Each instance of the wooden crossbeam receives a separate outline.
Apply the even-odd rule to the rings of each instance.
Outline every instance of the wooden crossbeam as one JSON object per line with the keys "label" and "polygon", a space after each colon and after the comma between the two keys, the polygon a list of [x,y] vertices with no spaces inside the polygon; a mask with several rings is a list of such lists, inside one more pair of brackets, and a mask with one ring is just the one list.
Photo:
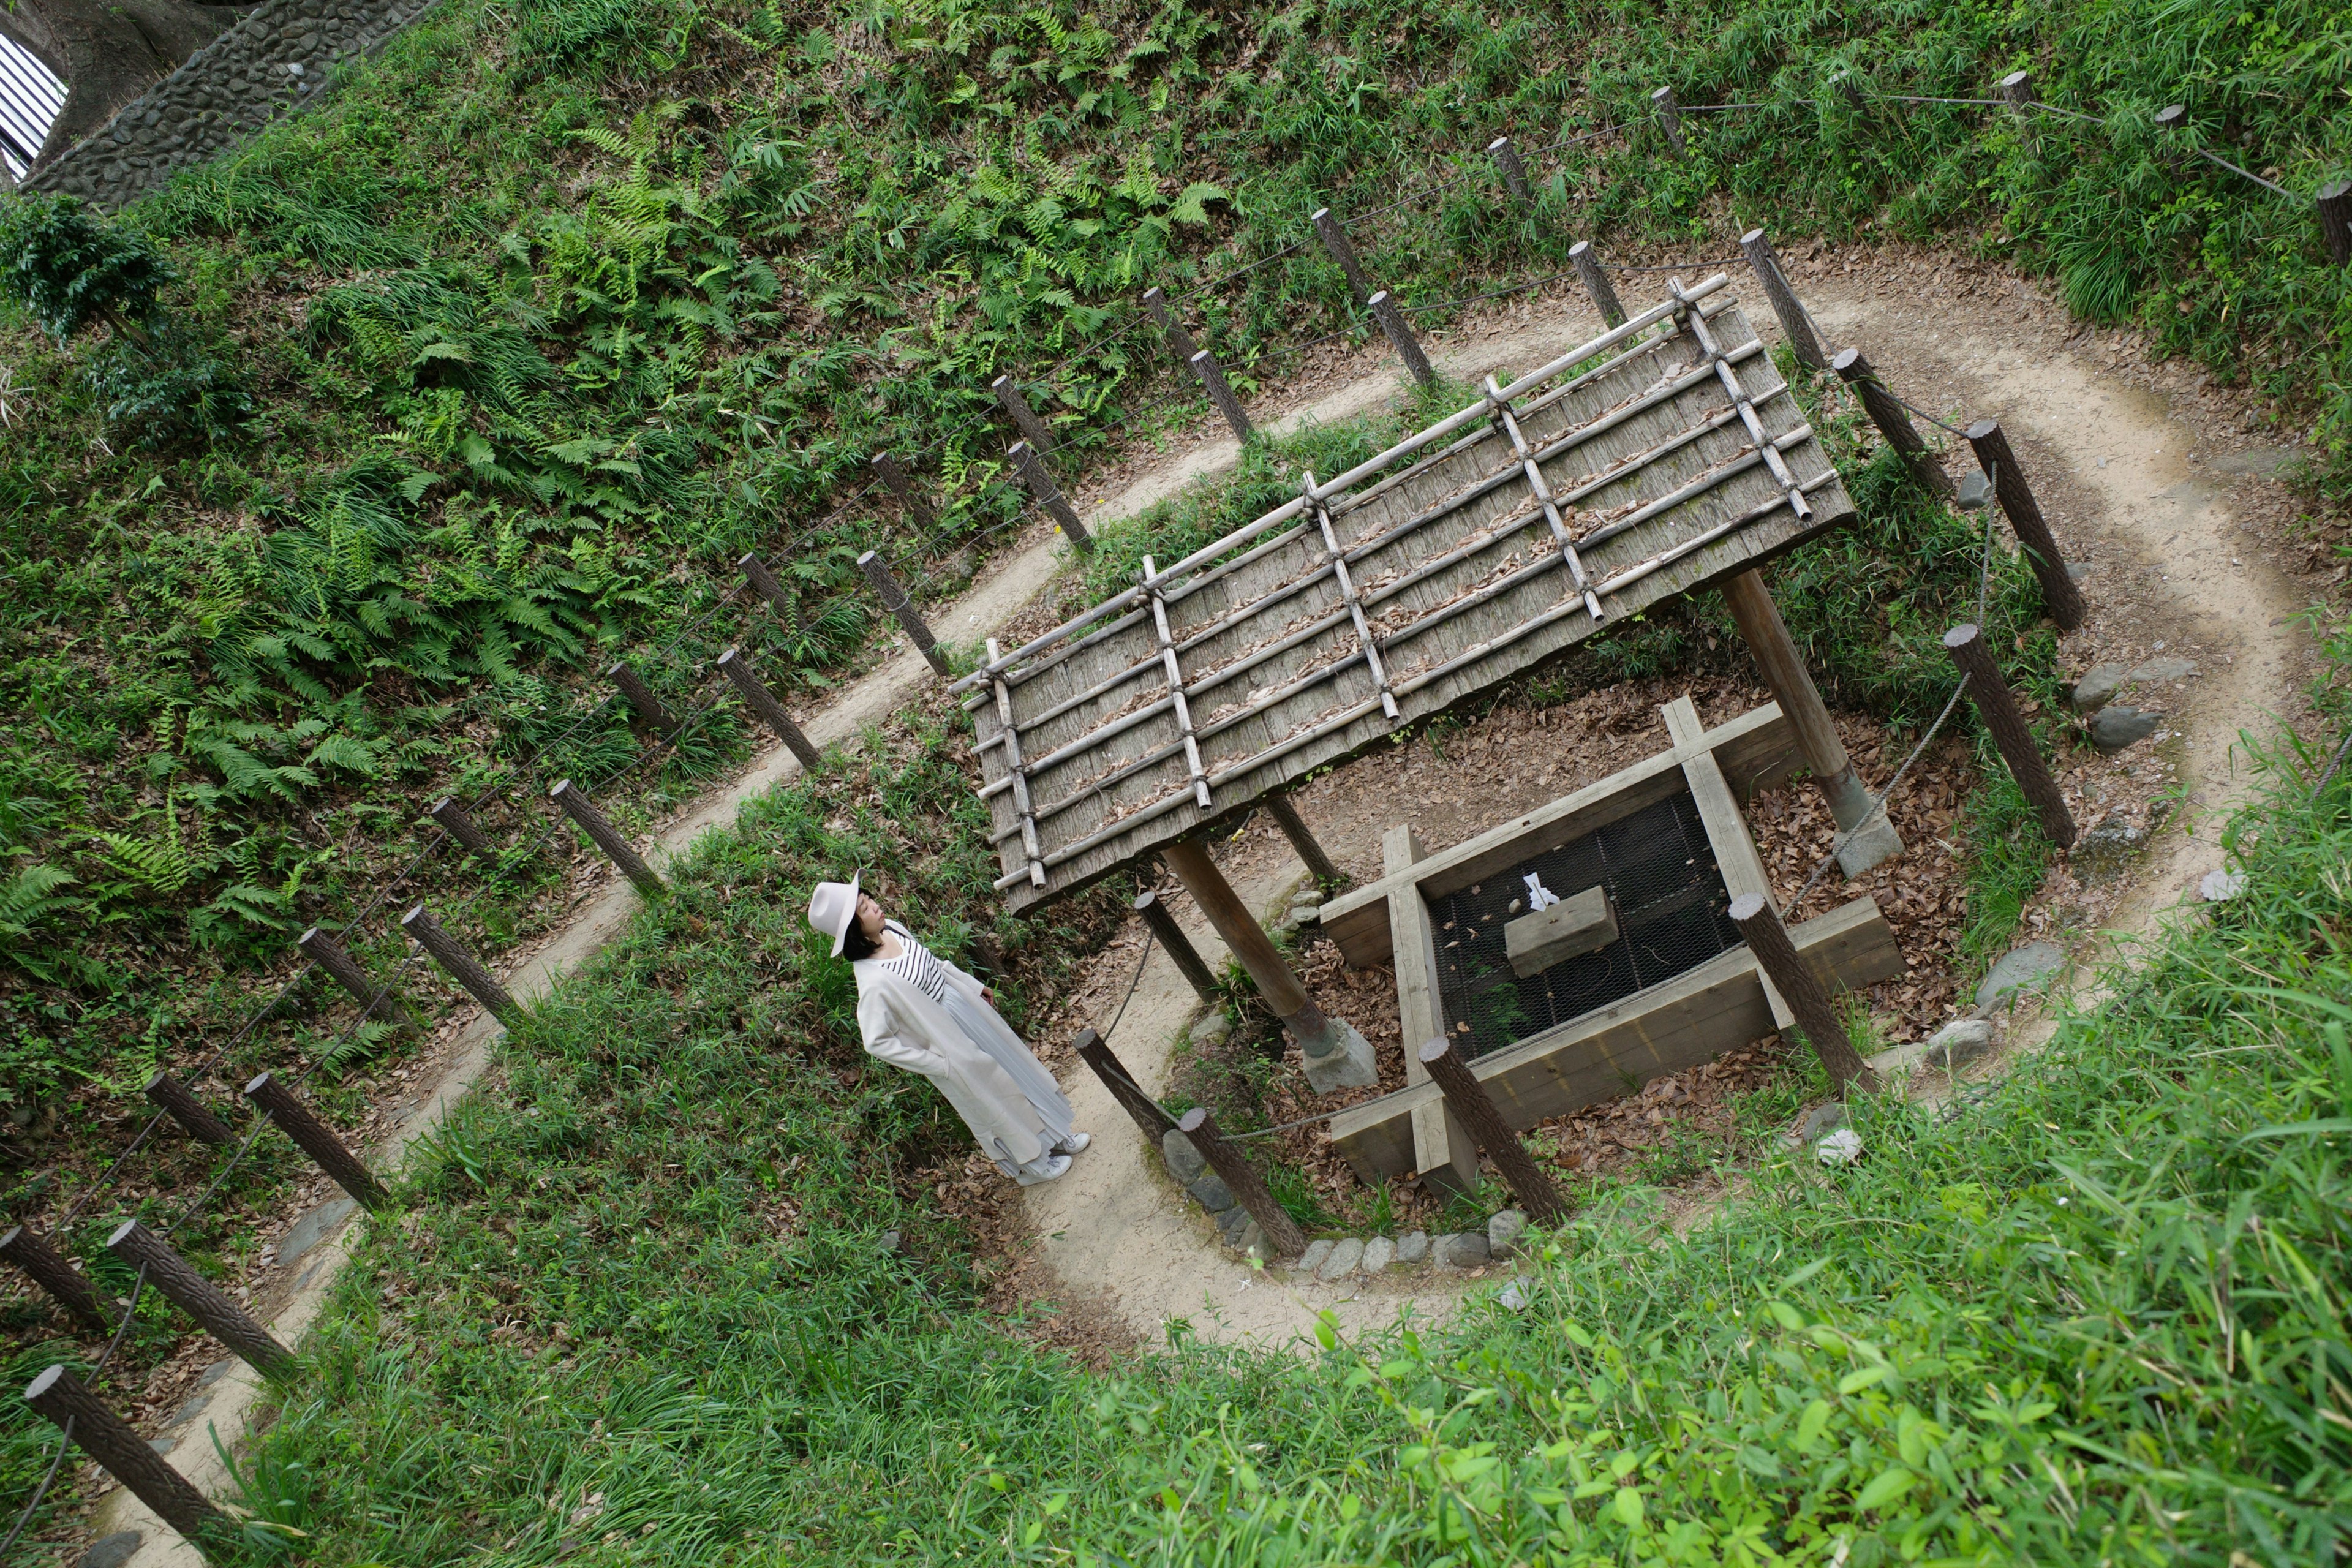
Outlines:
{"label": "wooden crossbeam", "polygon": [[[1043,888],[1046,879],[1036,821],[1030,795],[1027,770],[1023,762],[1017,729],[1013,721],[1010,689],[1000,679],[992,683],[1003,742],[1026,862],[1025,873],[1033,887]],[[999,656],[996,639],[988,639],[988,653],[992,662]]]}
{"label": "wooden crossbeam", "polygon": [[[1150,603],[1173,714],[1188,763],[1193,791],[1199,805],[1205,810],[1211,804],[1211,795],[1185,693],[1183,677],[1171,635],[1165,602],[1157,593],[1151,594]],[[1152,557],[1146,555],[1142,563],[1144,585],[1149,592],[1157,574]]]}
{"label": "wooden crossbeam", "polygon": [[1315,481],[1311,469],[1302,475],[1302,487],[1325,546],[1328,568],[1335,575],[1340,594],[1358,637],[1363,658],[1380,691],[1381,704],[1386,717],[1394,721],[1400,715],[1381,656],[1379,645],[1367,620],[1362,601],[1348,570],[1346,555],[1339,542],[1328,510],[1315,496]]}
{"label": "wooden crossbeam", "polygon": [[1495,376],[1488,375],[1484,388],[1495,418],[1507,437],[1534,498],[1538,504],[1561,558],[1570,572],[1576,591],[1595,622],[1602,617],[1601,607],[1549,483]]}
{"label": "wooden crossbeam", "polygon": [[[1765,435],[1755,409],[1724,355],[1705,319],[1694,313],[1690,321],[1691,331],[1739,413],[1751,442],[1758,448],[1777,481],[1788,493],[1790,506],[1800,519],[1810,521],[1813,514],[1803,491],[1785,464],[1776,445]],[[1669,278],[1669,290],[1678,302],[1689,299],[1679,279]]]}

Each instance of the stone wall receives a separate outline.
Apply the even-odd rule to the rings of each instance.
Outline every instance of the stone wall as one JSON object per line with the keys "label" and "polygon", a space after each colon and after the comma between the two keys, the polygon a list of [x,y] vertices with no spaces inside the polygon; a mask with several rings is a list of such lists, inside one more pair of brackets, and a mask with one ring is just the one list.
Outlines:
{"label": "stone wall", "polygon": [[26,187],[75,195],[103,209],[115,209],[164,183],[172,174],[236,146],[280,114],[307,101],[326,86],[333,66],[372,50],[424,12],[434,0],[268,0],[93,133],[26,182]]}

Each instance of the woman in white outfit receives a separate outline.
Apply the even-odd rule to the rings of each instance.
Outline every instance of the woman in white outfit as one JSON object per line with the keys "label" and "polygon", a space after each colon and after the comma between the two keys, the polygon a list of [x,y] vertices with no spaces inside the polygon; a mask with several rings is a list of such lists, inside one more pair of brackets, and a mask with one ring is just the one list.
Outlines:
{"label": "woman in white outfit", "polygon": [[966,972],[940,959],[859,889],[855,877],[850,883],[821,882],[813,892],[808,917],[813,927],[833,940],[833,954],[852,958],[859,989],[858,1019],[866,1049],[879,1059],[929,1078],[960,1113],[982,1147],[1005,1173],[1027,1186],[1061,1176],[1091,1135],[1073,1130],[1073,1110],[1054,1079],[993,1008],[993,993]]}

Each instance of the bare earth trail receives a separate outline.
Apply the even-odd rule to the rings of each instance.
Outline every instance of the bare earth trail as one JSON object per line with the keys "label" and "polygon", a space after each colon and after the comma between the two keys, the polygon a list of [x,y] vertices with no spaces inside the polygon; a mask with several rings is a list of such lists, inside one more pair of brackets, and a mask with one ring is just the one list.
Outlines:
{"label": "bare earth trail", "polygon": [[[1799,289],[1831,340],[1863,347],[1888,382],[1924,407],[2003,421],[2071,557],[2090,560],[2091,623],[2067,645],[2069,665],[2186,648],[2200,675],[2158,702],[2175,738],[2133,748],[2136,766],[2156,749],[2179,769],[2192,805],[2132,872],[2121,930],[2143,932],[2221,861],[2218,827],[2247,786],[2236,740],[2296,713],[2310,654],[2302,632],[2282,622],[2309,602],[2248,528],[2282,509],[2285,493],[2266,478],[2277,458],[2220,428],[2240,410],[2219,395],[2187,397],[2179,409],[2126,379],[2146,370],[2073,342],[2063,312],[2003,273],[1972,272],[2004,299],[1997,318],[1863,252],[1792,267]],[[1213,1228],[1150,1158],[1135,1128],[1081,1068],[1066,1084],[1097,1142],[1062,1181],[1027,1191],[1024,1210],[1038,1249],[1070,1299],[1094,1299],[1150,1345],[1181,1320],[1203,1337],[1284,1344],[1328,1308],[1350,1329],[1445,1311],[1468,1280],[1422,1274],[1417,1295],[1364,1281],[1329,1285],[1249,1270],[1216,1243]],[[1579,300],[1517,303],[1429,346],[1442,374],[1462,380],[1528,369],[1601,328]],[[367,1157],[388,1168],[488,1070],[498,1027],[470,1011],[445,1028],[415,1096],[371,1117]],[[212,1438],[234,1447],[261,1392],[241,1363],[228,1363],[157,1438],[174,1464],[214,1496],[232,1490]],[[1062,568],[1064,550],[1050,533],[1029,542],[933,621],[946,639],[972,642],[1006,626]],[[1198,1007],[1172,964],[1155,952],[1111,1043],[1148,1089],[1163,1087],[1170,1048]],[[637,903],[635,891],[618,879],[590,893],[572,921],[504,975],[520,1000],[535,1000],[616,935]],[[927,666],[903,645],[803,724],[819,745],[853,741],[869,725],[935,690]],[[281,1341],[297,1344],[319,1313],[354,1235],[348,1227],[313,1246],[255,1297]],[[1370,351],[1319,378],[1330,389],[1263,425],[1276,434],[1353,416],[1400,396],[1393,363]],[[656,860],[680,854],[704,831],[730,827],[743,802],[800,773],[780,745],[656,833]],[[1117,496],[1088,495],[1093,521],[1128,514],[1234,464],[1234,443],[1223,438],[1149,464]],[[120,1489],[99,1505],[94,1531],[142,1531],[139,1568],[202,1559]],[[1297,865],[1241,874],[1244,896],[1262,902],[1301,874]],[[1213,963],[1223,951],[1202,927],[1193,939]],[[1342,861],[1363,856],[1364,845],[1328,843]]]}

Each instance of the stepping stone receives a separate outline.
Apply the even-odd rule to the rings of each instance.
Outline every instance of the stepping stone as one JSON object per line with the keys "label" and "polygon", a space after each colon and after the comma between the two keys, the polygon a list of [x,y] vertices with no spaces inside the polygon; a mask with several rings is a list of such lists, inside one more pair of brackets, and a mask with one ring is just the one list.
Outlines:
{"label": "stepping stone", "polygon": [[2088,732],[2093,744],[2105,754],[2117,752],[2154,733],[2160,722],[2160,715],[2119,704],[2102,709],[2091,723]]}
{"label": "stepping stone", "polygon": [[1980,1058],[1990,1048],[1993,1034],[1991,1023],[1979,1019],[1958,1019],[1948,1024],[1924,1043],[1927,1059],[1953,1071]]}
{"label": "stepping stone", "polygon": [[1163,1161],[1170,1172],[1181,1184],[1188,1186],[1198,1181],[1206,1171],[1206,1163],[1188,1138],[1172,1128],[1163,1133],[1161,1140]]}
{"label": "stepping stone", "polygon": [[1364,1256],[1364,1244],[1360,1238],[1347,1237],[1338,1241],[1317,1271],[1318,1278],[1328,1282],[1337,1281],[1356,1271]]}
{"label": "stepping stone", "polygon": [[1425,1232],[1417,1230],[1397,1239],[1390,1267],[1398,1269],[1409,1269],[1420,1268],[1429,1260],[1430,1242]]}
{"label": "stepping stone", "polygon": [[2012,950],[1995,963],[1975,994],[1979,1009],[1987,1011],[2062,967],[2065,961],[2063,952],[2055,944],[2048,942],[2036,942]]}
{"label": "stepping stone", "polygon": [[1391,1237],[1372,1237],[1365,1241],[1360,1268],[1366,1274],[1376,1275],[1389,1268],[1395,1253],[1396,1244]]}
{"label": "stepping stone", "polygon": [[2126,667],[2115,663],[2102,663],[2092,668],[2077,679],[2068,694],[2068,703],[2076,712],[2087,715],[2095,712],[2108,702],[2131,675]]}
{"label": "stepping stone", "polygon": [[1334,1247],[1334,1243],[1329,1237],[1311,1241],[1294,1267],[1301,1273],[1312,1273],[1318,1270],[1330,1255]]}
{"label": "stepping stone", "polygon": [[1438,1262],[1444,1267],[1466,1270],[1482,1266],[1490,1260],[1490,1251],[1486,1236],[1479,1233],[1457,1233],[1439,1237],[1435,1245]]}
{"label": "stepping stone", "polygon": [[1486,1233],[1491,1257],[1497,1258],[1507,1258],[1516,1250],[1517,1240],[1527,1228],[1528,1221],[1524,1212],[1515,1209],[1506,1209],[1490,1217]]}

